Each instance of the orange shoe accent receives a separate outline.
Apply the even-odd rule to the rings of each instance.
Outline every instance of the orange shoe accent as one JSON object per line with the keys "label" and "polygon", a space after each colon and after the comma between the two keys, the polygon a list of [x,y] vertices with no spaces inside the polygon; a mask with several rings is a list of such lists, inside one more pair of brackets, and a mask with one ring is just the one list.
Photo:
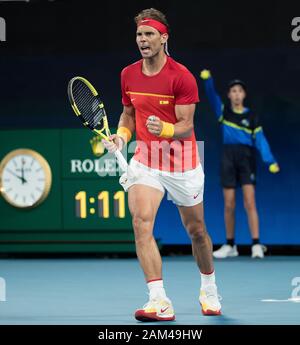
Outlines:
{"label": "orange shoe accent", "polygon": [[221,310],[222,309],[217,310],[213,310],[209,309],[206,308],[206,305],[203,306],[200,301],[201,310],[203,315],[208,316],[217,316],[222,315]]}
{"label": "orange shoe accent", "polygon": [[206,316],[218,316],[222,315],[221,310],[214,311],[212,310],[207,309],[205,312],[202,308],[202,314]]}

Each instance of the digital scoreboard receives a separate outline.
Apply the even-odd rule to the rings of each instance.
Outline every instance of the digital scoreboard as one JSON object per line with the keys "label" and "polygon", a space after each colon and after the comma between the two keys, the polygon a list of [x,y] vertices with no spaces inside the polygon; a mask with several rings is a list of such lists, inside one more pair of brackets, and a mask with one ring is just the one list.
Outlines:
{"label": "digital scoreboard", "polygon": [[[1,164],[0,168],[0,184],[1,188],[0,207],[1,218],[0,225],[0,252],[21,251],[43,252],[48,251],[135,251],[131,218],[128,207],[127,195],[119,183],[118,165],[113,155],[105,154],[99,157],[94,155],[90,141],[94,134],[84,129],[59,129],[52,130],[1,131],[0,140],[0,161],[5,163],[14,151],[25,150],[36,155],[49,166],[52,178],[50,189],[45,197],[37,205],[28,203],[25,207],[17,207],[23,203],[19,196],[27,201],[34,198],[43,184],[44,175],[38,175],[39,165],[34,166],[32,158],[28,155],[24,155],[20,158],[13,155],[8,167],[3,163],[5,175],[1,176]],[[10,203],[8,196],[12,199],[16,198],[14,203]],[[41,181],[34,181],[35,176]],[[33,186],[30,190],[29,185]]]}

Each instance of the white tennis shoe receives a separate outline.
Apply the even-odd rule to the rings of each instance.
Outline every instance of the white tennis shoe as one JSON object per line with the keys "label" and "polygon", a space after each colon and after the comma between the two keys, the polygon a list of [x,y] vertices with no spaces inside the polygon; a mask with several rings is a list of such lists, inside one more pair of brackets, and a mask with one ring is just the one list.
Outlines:
{"label": "white tennis shoe", "polygon": [[238,250],[237,252],[237,247],[236,245],[232,246],[227,244],[225,244],[221,246],[221,248],[213,252],[213,256],[216,258],[221,259],[229,257],[235,257],[239,255]]}
{"label": "white tennis shoe", "polygon": [[201,287],[199,300],[202,310],[203,315],[210,316],[217,315],[221,315],[221,305],[219,299],[220,299],[218,293],[216,284],[211,284],[203,288]]}
{"label": "white tennis shoe", "polygon": [[256,245],[252,245],[252,258],[262,258],[260,259],[264,258],[264,254],[267,250],[266,246],[259,244],[254,244]]}
{"label": "white tennis shoe", "polygon": [[173,307],[171,301],[167,298],[165,298],[160,300],[158,299],[151,299],[144,305],[142,309],[140,309],[136,310],[135,314],[135,318],[139,321],[147,322],[156,321],[171,321],[175,320],[175,316]]}

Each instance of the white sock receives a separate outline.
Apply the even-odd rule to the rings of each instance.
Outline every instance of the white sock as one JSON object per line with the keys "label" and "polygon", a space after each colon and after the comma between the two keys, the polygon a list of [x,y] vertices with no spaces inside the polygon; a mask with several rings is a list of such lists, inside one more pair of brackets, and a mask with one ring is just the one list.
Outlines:
{"label": "white sock", "polygon": [[150,300],[151,299],[157,299],[157,298],[161,299],[165,299],[167,298],[165,290],[163,286],[163,281],[164,280],[161,279],[157,280],[149,281],[147,284],[149,291]]}
{"label": "white sock", "polygon": [[201,288],[204,288],[209,285],[214,285],[215,283],[215,271],[211,272],[213,273],[208,274],[204,274],[200,272],[201,276]]}

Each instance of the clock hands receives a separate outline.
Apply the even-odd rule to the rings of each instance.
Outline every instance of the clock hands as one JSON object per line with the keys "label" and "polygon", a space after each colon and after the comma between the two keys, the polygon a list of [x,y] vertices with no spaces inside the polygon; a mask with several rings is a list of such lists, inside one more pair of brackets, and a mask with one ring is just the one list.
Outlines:
{"label": "clock hands", "polygon": [[38,152],[28,149],[17,149],[7,154],[0,162],[0,193],[7,202],[12,205],[19,208],[27,208],[36,206],[46,198],[51,188],[51,170],[48,163]]}
{"label": "clock hands", "polygon": [[22,181],[22,184],[27,182],[27,180],[22,176],[20,176],[15,173],[8,168],[7,169],[8,172]]}
{"label": "clock hands", "polygon": [[22,184],[25,184],[23,183],[27,182],[24,177],[24,165],[25,161],[22,157],[22,163],[21,172]]}

